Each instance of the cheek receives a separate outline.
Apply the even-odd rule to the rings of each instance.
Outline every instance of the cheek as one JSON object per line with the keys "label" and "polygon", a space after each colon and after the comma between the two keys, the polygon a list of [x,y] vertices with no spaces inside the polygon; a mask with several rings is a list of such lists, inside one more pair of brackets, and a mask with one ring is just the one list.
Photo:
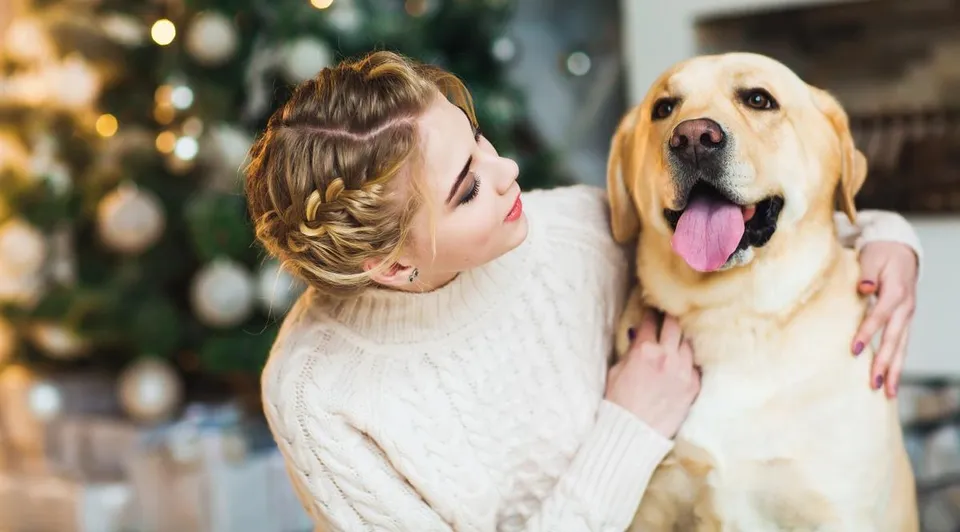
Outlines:
{"label": "cheek", "polygon": [[503,233],[503,225],[497,214],[496,205],[491,201],[482,201],[479,197],[472,203],[459,209],[461,210],[444,223],[438,232],[438,254],[452,267],[465,267],[479,264],[488,261],[491,253],[495,251]]}

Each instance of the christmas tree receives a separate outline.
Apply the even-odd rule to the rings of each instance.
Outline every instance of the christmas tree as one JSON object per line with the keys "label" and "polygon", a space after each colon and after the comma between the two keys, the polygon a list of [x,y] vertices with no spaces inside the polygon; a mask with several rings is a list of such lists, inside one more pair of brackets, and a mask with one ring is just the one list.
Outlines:
{"label": "christmas tree", "polygon": [[[449,68],[473,91],[480,126],[500,151],[518,159],[524,189],[550,187],[561,182],[549,151],[540,146],[525,117],[523,96],[506,81],[505,70],[516,48],[502,33],[513,7],[508,0],[234,0],[46,0],[18,9],[4,33],[0,56],[0,260],[0,362],[47,370],[97,369],[129,372],[147,356],[153,363],[137,366],[140,375],[205,383],[238,375],[257,376],[285,312],[302,288],[256,246],[242,193],[242,168],[250,144],[270,114],[290,93],[291,86],[344,57],[353,57],[373,49],[388,49]],[[144,418],[170,412],[167,404],[141,410]]]}

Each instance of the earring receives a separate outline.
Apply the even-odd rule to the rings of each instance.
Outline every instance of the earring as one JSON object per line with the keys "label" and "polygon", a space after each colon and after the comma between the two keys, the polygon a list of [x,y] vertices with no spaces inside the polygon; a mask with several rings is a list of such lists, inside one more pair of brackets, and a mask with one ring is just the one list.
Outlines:
{"label": "earring", "polygon": [[418,268],[414,268],[408,279],[409,283],[413,283],[415,281],[419,274]]}

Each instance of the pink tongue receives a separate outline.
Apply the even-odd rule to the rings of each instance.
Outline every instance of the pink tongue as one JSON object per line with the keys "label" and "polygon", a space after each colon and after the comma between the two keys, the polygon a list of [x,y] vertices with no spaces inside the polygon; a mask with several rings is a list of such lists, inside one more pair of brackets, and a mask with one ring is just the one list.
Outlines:
{"label": "pink tongue", "polygon": [[683,258],[691,268],[701,272],[717,270],[724,265],[730,256],[736,249],[744,232],[744,222],[742,212],[740,207],[722,199],[713,197],[698,196],[690,204],[681,216],[672,240],[672,249]]}

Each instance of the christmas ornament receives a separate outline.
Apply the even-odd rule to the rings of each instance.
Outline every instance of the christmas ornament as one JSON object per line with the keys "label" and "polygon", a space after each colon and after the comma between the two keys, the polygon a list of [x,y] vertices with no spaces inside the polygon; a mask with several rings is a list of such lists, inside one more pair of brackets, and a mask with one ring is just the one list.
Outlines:
{"label": "christmas ornament", "polygon": [[191,299],[194,311],[201,321],[211,327],[225,328],[237,325],[247,318],[252,313],[254,298],[254,284],[251,274],[240,264],[229,259],[216,259],[203,267],[194,279],[191,291]]}
{"label": "christmas ornament", "polygon": [[22,308],[31,308],[37,303],[44,292],[45,287],[41,272],[37,272],[20,275],[11,273],[0,268],[0,301],[14,304]]}
{"label": "christmas ornament", "polygon": [[67,56],[61,63],[43,71],[50,99],[55,106],[67,109],[77,110],[89,107],[96,101],[100,94],[101,88],[101,81],[98,74],[79,54],[74,53]]}
{"label": "christmas ornament", "polygon": [[33,225],[21,218],[15,217],[0,225],[0,270],[13,275],[22,276],[38,272],[41,268],[47,255],[47,244],[45,236]]}
{"label": "christmas ornament", "polygon": [[331,65],[333,60],[333,55],[328,45],[319,39],[308,37],[303,37],[296,40],[283,50],[282,54],[281,67],[285,77],[292,83],[298,83],[315,76],[320,70]]}
{"label": "christmas ornament", "polygon": [[97,208],[97,227],[101,240],[111,249],[127,254],[139,254],[154,244],[161,236],[165,227],[165,215],[160,201],[153,192],[129,183],[121,185],[102,199]]}
{"label": "christmas ornament", "polygon": [[248,152],[253,140],[252,136],[245,131],[229,124],[220,124],[211,128],[204,137],[204,146],[209,147],[202,152],[205,165],[210,169],[206,185],[218,191],[229,192],[237,191],[242,185],[240,173],[247,160]]}
{"label": "christmas ornament", "polygon": [[153,423],[165,420],[171,417],[181,402],[183,394],[183,385],[179,376],[169,363],[161,359],[150,357],[144,357],[127,366],[120,375],[118,382],[118,398],[123,409],[131,417],[140,423]]}
{"label": "christmas ornament", "polygon": [[14,17],[5,31],[6,35],[3,44],[4,53],[10,60],[26,64],[38,63],[50,60],[54,57],[56,49],[53,41],[45,30],[40,20],[35,17],[25,17]]}
{"label": "christmas ornament", "polygon": [[258,301],[263,309],[270,314],[275,315],[286,313],[303,290],[305,285],[280,266],[279,262],[275,260],[269,260],[264,263],[258,273]]}
{"label": "christmas ornament", "polygon": [[60,360],[68,360],[75,359],[87,353],[90,347],[88,342],[73,331],[59,323],[40,322],[29,327],[29,336],[33,343],[47,355],[52,358]]}
{"label": "christmas ornament", "polygon": [[231,19],[220,13],[211,11],[198,14],[192,21],[186,37],[186,48],[193,58],[205,66],[215,66],[225,63],[237,53],[238,39],[237,31]]}

